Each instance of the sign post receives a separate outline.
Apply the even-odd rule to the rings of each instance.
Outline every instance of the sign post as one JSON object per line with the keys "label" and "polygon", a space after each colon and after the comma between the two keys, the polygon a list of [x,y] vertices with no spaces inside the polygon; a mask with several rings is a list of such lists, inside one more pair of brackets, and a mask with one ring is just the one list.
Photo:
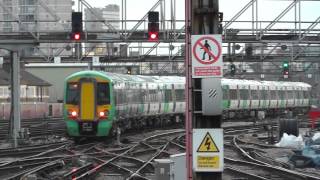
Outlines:
{"label": "sign post", "polygon": [[223,67],[222,56],[222,39],[221,35],[217,34],[218,35],[192,35],[191,41],[192,43],[192,78],[218,77],[222,77],[223,73],[222,72]]}
{"label": "sign post", "polygon": [[222,103],[221,77],[223,76],[222,45],[221,29],[222,13],[219,13],[219,0],[203,0],[199,1],[185,0],[185,9],[186,15],[185,19],[186,33],[186,52],[186,94],[186,146],[187,168],[187,180],[195,179],[204,180],[221,180],[223,168],[223,130],[221,129],[222,113],[221,107]]}

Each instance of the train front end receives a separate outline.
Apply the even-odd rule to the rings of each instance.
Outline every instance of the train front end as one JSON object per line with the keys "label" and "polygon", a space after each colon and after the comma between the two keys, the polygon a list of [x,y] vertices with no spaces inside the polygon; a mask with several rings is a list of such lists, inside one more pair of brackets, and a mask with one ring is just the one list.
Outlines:
{"label": "train front end", "polygon": [[114,113],[112,103],[112,99],[111,92],[112,94],[111,81],[103,73],[92,71],[86,71],[82,72],[76,73],[67,78],[65,82],[64,107],[64,118],[66,122],[67,130],[68,134],[73,137],[108,136],[111,130]]}

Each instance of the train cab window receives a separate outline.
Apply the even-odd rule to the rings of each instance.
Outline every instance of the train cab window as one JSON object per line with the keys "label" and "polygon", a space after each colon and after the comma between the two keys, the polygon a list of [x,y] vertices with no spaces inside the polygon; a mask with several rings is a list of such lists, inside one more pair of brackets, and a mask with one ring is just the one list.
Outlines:
{"label": "train cab window", "polygon": [[110,99],[109,84],[107,83],[97,83],[97,104],[99,105],[110,104]]}
{"label": "train cab window", "polygon": [[75,105],[79,104],[79,98],[80,100],[79,91],[79,87],[78,83],[68,83],[67,86],[66,103],[67,104],[71,104]]}
{"label": "train cab window", "polygon": [[308,99],[309,98],[309,94],[308,91],[303,91],[303,95],[304,99]]}
{"label": "train cab window", "polygon": [[240,89],[240,99],[243,100],[248,100],[249,98],[249,90],[247,89]]}
{"label": "train cab window", "polygon": [[259,98],[258,90],[251,90],[251,99],[254,100],[258,100]]}
{"label": "train cab window", "polygon": [[229,92],[230,100],[237,100],[238,98],[238,94],[236,89],[229,89]]}

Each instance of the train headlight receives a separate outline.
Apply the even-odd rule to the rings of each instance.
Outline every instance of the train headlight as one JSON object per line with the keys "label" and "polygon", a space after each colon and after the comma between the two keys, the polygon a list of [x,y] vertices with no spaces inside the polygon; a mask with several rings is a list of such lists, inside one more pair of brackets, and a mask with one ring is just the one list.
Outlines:
{"label": "train headlight", "polygon": [[108,114],[108,111],[100,111],[98,114],[98,115],[100,119],[107,118]]}
{"label": "train headlight", "polygon": [[69,110],[68,113],[69,117],[73,119],[77,118],[78,116],[78,115],[77,111],[73,110]]}

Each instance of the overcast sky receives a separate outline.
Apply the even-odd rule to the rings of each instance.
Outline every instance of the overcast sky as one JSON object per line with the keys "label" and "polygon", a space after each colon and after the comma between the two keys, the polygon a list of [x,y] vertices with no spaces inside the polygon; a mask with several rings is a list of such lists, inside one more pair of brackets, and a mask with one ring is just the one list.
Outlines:
{"label": "overcast sky", "polygon": [[[259,12],[258,16],[260,20],[270,21],[276,18],[287,6],[293,2],[293,0],[258,0],[258,4]],[[133,20],[137,20],[142,18],[148,11],[158,0],[127,0],[127,19]],[[219,3],[220,3],[219,7],[220,11],[224,13],[224,20],[229,20],[247,4],[250,0],[220,0]],[[301,1],[301,8],[302,20],[307,21],[315,21],[320,15],[320,0],[318,1]],[[91,6],[96,7],[103,7],[109,4],[116,4],[121,5],[122,0],[86,0]],[[184,20],[184,4],[185,0],[176,0],[177,8],[176,13],[177,19]],[[251,20],[252,14],[251,7],[237,20]],[[294,20],[294,7],[280,20]],[[170,16],[170,4],[171,0],[165,0],[167,8],[166,10],[167,20]],[[274,28],[284,28],[280,25],[275,25]]]}

